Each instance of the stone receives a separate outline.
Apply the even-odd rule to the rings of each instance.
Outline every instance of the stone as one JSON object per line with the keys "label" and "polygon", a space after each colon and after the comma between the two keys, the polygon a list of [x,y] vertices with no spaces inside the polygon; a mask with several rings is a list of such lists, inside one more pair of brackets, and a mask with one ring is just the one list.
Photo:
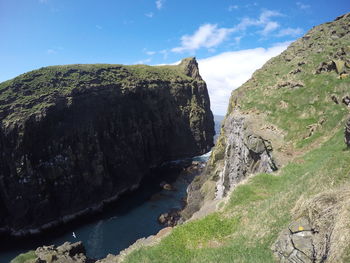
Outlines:
{"label": "stone", "polygon": [[339,75],[339,79],[343,79],[341,80],[346,79],[350,76],[349,75],[348,73],[342,73]]}
{"label": "stone", "polygon": [[171,184],[168,184],[168,183],[164,185],[163,188],[164,190],[168,190],[169,191],[174,190],[174,189]]}
{"label": "stone", "polygon": [[347,106],[349,106],[350,102],[350,96],[347,95],[342,98],[342,102]]}
{"label": "stone", "polygon": [[280,82],[274,87],[278,89],[283,88],[290,88],[292,89],[297,88],[304,87],[304,83],[303,83],[299,81],[282,81],[284,82]]}
{"label": "stone", "polygon": [[295,221],[289,226],[289,230],[290,230],[292,234],[298,233],[299,232],[310,231],[312,232],[313,230],[311,226],[310,225],[309,221],[304,217],[302,217]]}
{"label": "stone", "polygon": [[344,73],[343,70],[344,70],[345,62],[341,60],[333,60],[334,65],[335,63],[337,73],[339,74]]}
{"label": "stone", "polygon": [[295,69],[289,72],[289,74],[295,75],[296,74],[301,72],[301,70],[302,69],[298,68],[296,69]]}
{"label": "stone", "polygon": [[314,250],[312,240],[312,235],[313,235],[311,231],[300,231],[300,232],[293,234],[291,238],[293,244],[296,250],[300,251],[310,259],[312,259],[314,252]]}
{"label": "stone", "polygon": [[320,74],[324,72],[329,72],[334,71],[336,70],[336,66],[334,62],[332,61],[327,61],[329,62],[324,62],[320,63],[320,64],[317,68],[315,74]]}
{"label": "stone", "polygon": [[82,242],[70,243],[71,242],[66,242],[60,246],[46,246],[40,247],[36,249],[35,253],[37,257],[35,262],[38,263],[88,263],[92,261],[86,257],[86,252]]}
{"label": "stone", "polygon": [[306,217],[302,217],[291,223],[289,227],[281,232],[278,239],[272,247],[272,249],[275,254],[279,259],[279,262],[293,262],[308,263],[315,262],[315,254],[316,254],[314,245],[313,240],[315,233],[310,225],[309,221]]}
{"label": "stone", "polygon": [[164,181],[160,183],[160,187],[164,189],[165,190],[171,191],[174,190],[174,189],[172,185]]}
{"label": "stone", "polygon": [[271,248],[275,255],[279,260],[279,262],[298,262],[302,263],[307,262],[319,263],[326,262],[345,262],[341,260],[345,250],[348,246],[349,240],[348,236],[349,234],[348,224],[350,214],[349,213],[350,201],[349,203],[350,192],[349,188],[342,188],[340,189],[323,192],[297,205],[292,210],[293,216],[297,216],[287,228],[281,231],[276,241]]}
{"label": "stone", "polygon": [[339,104],[339,102],[337,96],[334,94],[332,94],[331,97],[332,101],[337,104]]}
{"label": "stone", "polygon": [[349,149],[350,147],[350,117],[348,117],[346,122],[345,124],[344,139],[345,143]]}
{"label": "stone", "polygon": [[158,222],[162,225],[169,226],[173,227],[173,226],[177,225],[177,223],[181,217],[180,215],[180,211],[177,209],[171,209],[169,212],[161,214],[158,218]]}
{"label": "stone", "polygon": [[168,215],[169,217],[168,213],[163,213],[165,214],[161,214],[158,218],[158,222],[161,224],[165,224],[167,221]]}

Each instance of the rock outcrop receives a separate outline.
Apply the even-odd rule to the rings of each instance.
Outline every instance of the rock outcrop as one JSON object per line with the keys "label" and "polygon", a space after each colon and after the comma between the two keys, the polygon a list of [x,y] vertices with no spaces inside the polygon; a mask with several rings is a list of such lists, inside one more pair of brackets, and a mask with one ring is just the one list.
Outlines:
{"label": "rock outcrop", "polygon": [[95,260],[87,258],[85,249],[82,242],[70,243],[71,242],[66,242],[60,246],[53,246],[55,245],[39,247],[35,250],[35,254],[37,257],[34,262],[39,263],[78,263],[90,263],[95,262]]}
{"label": "rock outcrop", "polygon": [[56,245],[38,247],[35,251],[30,251],[24,254],[20,255],[10,262],[25,262],[21,259],[24,258],[26,263],[93,263],[97,261],[86,256],[86,251],[82,243],[83,242],[69,243],[71,242],[66,242],[59,246],[54,246]]}
{"label": "rock outcrop", "polygon": [[225,136],[225,142],[222,149],[223,153],[224,163],[222,170],[218,176],[216,198],[222,199],[227,192],[238,183],[244,179],[247,175],[257,173],[268,173],[278,169],[272,157],[272,147],[269,141],[254,133],[247,124],[246,117],[237,111],[232,115],[227,117],[223,126],[222,136]]}
{"label": "rock outcrop", "polygon": [[344,135],[344,139],[345,143],[349,149],[350,147],[350,116],[346,121]]}
{"label": "rock outcrop", "polygon": [[[350,12],[331,22],[314,27],[304,36],[294,42],[278,56],[270,60],[260,69],[255,72],[250,80],[232,92],[227,113],[217,142],[213,150],[204,175],[190,185],[188,217],[196,210],[200,209],[199,214],[216,201],[223,198],[231,190],[244,179],[253,174],[272,172],[288,163],[302,166],[305,161],[301,157],[330,139],[341,128],[350,104],[348,89],[350,68]],[[344,191],[337,192],[336,197],[331,194],[324,193],[322,187],[310,189],[299,193],[308,196],[316,196],[305,206],[304,213],[296,214],[292,213],[293,220],[281,234],[273,249],[278,257],[279,262],[349,262],[340,257],[350,254],[344,248],[350,235],[343,219],[349,217],[346,213],[347,205]],[[324,189],[334,189],[338,179],[332,170],[340,168],[333,165],[328,172],[331,180]],[[229,206],[239,209],[245,218],[245,207],[237,201],[237,208],[231,199],[224,199],[229,204],[226,208],[230,210]],[[345,143],[350,147],[350,121],[347,120],[345,128]],[[252,234],[250,242],[254,244],[254,236],[269,236],[266,229],[258,234]],[[248,235],[248,230],[254,229],[244,221],[242,235]],[[302,176],[299,182],[293,181],[289,187],[307,182]],[[236,197],[241,194],[238,199],[250,198],[249,194],[238,192]],[[323,174],[322,168],[308,168],[314,169],[314,175]],[[347,178],[348,168],[343,164],[343,176]],[[253,179],[244,181],[249,185],[256,185],[256,181]],[[288,174],[283,168],[275,176]],[[270,206],[279,205],[277,201],[272,200]],[[340,228],[347,232],[342,238]],[[309,171],[299,171],[301,175],[309,173]],[[217,206],[218,211],[226,211]],[[266,175],[257,175],[260,179]],[[324,155],[333,154],[325,151]],[[267,214],[260,211],[260,216]],[[236,214],[236,210],[228,213]],[[265,219],[264,223],[271,226]],[[231,196],[236,196],[234,190]],[[235,236],[233,240],[239,242]],[[285,197],[289,200],[288,193]]]}
{"label": "rock outcrop", "polygon": [[113,201],[123,192],[135,189],[143,178],[150,176],[152,169],[167,161],[202,154],[208,151],[213,145],[214,125],[206,85],[199,75],[197,64],[194,58],[188,58],[177,66],[157,66],[153,67],[142,65],[131,66],[113,65],[75,65],[47,67],[24,74],[14,79],[0,84],[0,119],[1,123],[0,136],[0,231],[18,236],[36,233],[79,216],[99,210],[107,203]]}
{"label": "rock outcrop", "polygon": [[350,240],[348,224],[350,216],[349,211],[349,196],[350,192],[347,188],[335,191],[323,193],[303,203],[300,207],[296,207],[293,212],[296,219],[290,224],[288,228],[282,231],[272,248],[279,262],[317,263],[326,262],[345,262],[342,258]]}

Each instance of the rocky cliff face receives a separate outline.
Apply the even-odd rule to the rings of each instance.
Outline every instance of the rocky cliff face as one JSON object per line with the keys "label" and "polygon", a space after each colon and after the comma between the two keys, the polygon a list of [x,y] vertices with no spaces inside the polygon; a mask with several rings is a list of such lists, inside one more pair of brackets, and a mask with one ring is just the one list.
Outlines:
{"label": "rocky cliff face", "polygon": [[227,117],[224,123],[222,131],[223,132],[222,136],[225,136],[225,141],[223,147],[223,152],[224,164],[222,169],[218,175],[216,198],[222,199],[228,191],[247,176],[254,173],[268,173],[278,169],[271,155],[272,149],[271,142],[255,133],[252,130],[249,126],[248,116],[241,115],[238,111]]}
{"label": "rocky cliff face", "polygon": [[[330,125],[330,120],[337,112],[346,112],[350,101],[348,91],[345,87],[350,70],[349,28],[350,14],[337,17],[335,21],[314,27],[304,36],[293,43],[280,55],[270,60],[259,70],[254,73],[253,77],[232,93],[227,114],[222,126],[221,132],[208,164],[208,168],[202,180],[191,184],[193,199],[197,203],[206,198],[222,198],[241,181],[251,174],[272,172],[291,159],[295,145],[308,143],[324,133],[323,127]],[[215,196],[212,190],[208,190],[208,184],[215,185]],[[345,131],[345,141],[348,142],[348,127]],[[320,85],[325,87],[320,94]],[[322,99],[327,102],[321,104]]]}
{"label": "rocky cliff face", "polygon": [[[211,155],[206,172],[201,179],[192,183],[190,187],[192,191],[189,195],[191,207],[184,211],[188,217],[204,203],[208,208],[212,199],[222,199],[242,181],[250,175],[262,173],[270,173],[283,167],[276,175],[287,174],[283,166],[289,163],[296,166],[306,161],[301,157],[320,147],[334,135],[342,133],[345,125],[344,139],[348,149],[350,145],[350,120],[348,116],[350,101],[349,89],[350,57],[350,14],[345,14],[328,23],[314,27],[304,36],[293,43],[280,55],[270,60],[260,69],[253,74],[252,78],[232,93],[227,115],[221,129],[221,133]],[[347,179],[340,185],[335,184],[337,174],[334,170],[342,170],[343,175],[347,174],[346,165],[325,164],[325,168],[313,167],[297,172],[303,175],[313,173],[315,182],[307,189],[296,193],[293,202],[290,194],[286,194],[286,200],[296,206],[290,213],[292,221],[282,228],[278,238],[271,247],[278,262],[345,262],[349,261],[348,252],[349,228],[344,223],[348,218],[348,197],[349,187]],[[333,180],[320,187],[314,187],[323,173],[322,169],[327,170],[327,176]],[[297,181],[290,182],[290,188],[309,183],[302,177]],[[252,234],[254,239],[259,235],[246,230],[252,230],[245,221],[243,236]],[[263,228],[267,225],[272,226],[265,220],[270,216],[261,212],[264,216],[264,224],[254,223]],[[333,152],[327,149],[318,157],[332,155]],[[278,210],[289,213],[290,208],[286,205]],[[245,194],[249,201],[249,194],[240,192],[239,198],[244,199]],[[277,197],[269,206],[278,206]],[[246,185],[252,185],[253,178],[245,181]],[[259,232],[266,237],[269,230]],[[242,207],[241,213],[245,216],[246,207]],[[236,204],[229,200],[231,207]],[[231,196],[235,196],[234,190]],[[205,205],[201,211],[206,209]]]}
{"label": "rocky cliff face", "polygon": [[202,154],[208,151],[213,144],[214,126],[206,85],[199,75],[197,63],[193,57],[182,61],[181,65],[152,67],[143,65],[132,66],[112,65],[79,65],[47,67],[24,74],[12,80],[0,84],[0,116],[1,120],[0,139],[0,227],[2,231],[17,235],[33,233],[101,208],[104,203],[114,200],[123,192],[137,187],[141,179],[150,174],[151,169],[167,161]]}

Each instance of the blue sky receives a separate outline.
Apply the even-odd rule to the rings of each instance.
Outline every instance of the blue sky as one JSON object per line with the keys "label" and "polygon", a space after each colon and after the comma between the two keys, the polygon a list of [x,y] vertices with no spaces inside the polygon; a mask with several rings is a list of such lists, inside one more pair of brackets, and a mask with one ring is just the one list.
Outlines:
{"label": "blue sky", "polygon": [[299,1],[280,1],[196,0],[34,0],[0,0],[0,28],[1,32],[0,51],[0,81],[7,80],[27,71],[49,65],[84,63],[160,64],[173,63],[184,57],[196,56],[199,61],[201,73],[207,82],[212,102],[212,108],[215,113],[224,114],[230,91],[249,78],[252,72],[263,64],[267,59],[280,53],[290,42],[301,36],[312,26],[329,21],[342,14],[350,11],[350,1],[309,0]]}

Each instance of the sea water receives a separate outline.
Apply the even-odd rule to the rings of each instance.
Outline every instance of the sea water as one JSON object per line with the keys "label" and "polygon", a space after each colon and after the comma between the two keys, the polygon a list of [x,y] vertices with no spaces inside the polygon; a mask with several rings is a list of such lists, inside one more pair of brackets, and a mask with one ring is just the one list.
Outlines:
{"label": "sea water", "polygon": [[[191,179],[184,176],[177,176],[180,172],[174,172],[171,176],[167,176],[176,191],[169,191],[161,189],[157,181],[148,181],[142,184],[141,187],[134,192],[120,198],[116,203],[100,214],[53,230],[46,234],[13,243],[9,242],[1,242],[0,261],[2,263],[8,262],[15,257],[20,254],[44,245],[60,245],[67,241],[72,242],[82,241],[85,247],[88,256],[96,259],[104,257],[108,254],[117,254],[140,238],[156,234],[163,226],[158,223],[157,219],[160,214],[170,211],[172,209],[180,209],[183,205],[183,199],[186,195],[186,191]],[[216,132],[218,135],[222,117],[215,116],[215,124]],[[193,158],[193,160],[200,161],[205,161],[210,157],[210,153]],[[74,231],[76,238],[72,237]]]}

